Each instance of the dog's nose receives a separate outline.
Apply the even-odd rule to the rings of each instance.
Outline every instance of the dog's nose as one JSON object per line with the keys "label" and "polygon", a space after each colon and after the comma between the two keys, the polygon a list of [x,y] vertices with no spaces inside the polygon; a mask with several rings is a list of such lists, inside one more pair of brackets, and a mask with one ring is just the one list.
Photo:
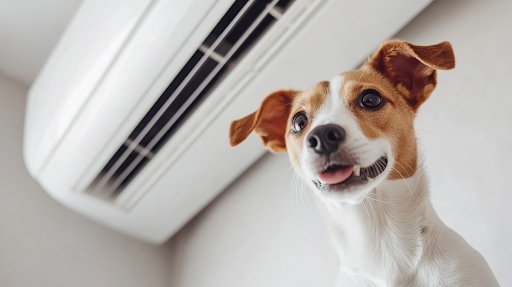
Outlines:
{"label": "dog's nose", "polygon": [[316,127],[312,130],[307,137],[307,147],[314,149],[315,153],[329,155],[329,154],[338,150],[340,144],[344,141],[346,133],[344,129],[341,126],[333,124],[327,124]]}

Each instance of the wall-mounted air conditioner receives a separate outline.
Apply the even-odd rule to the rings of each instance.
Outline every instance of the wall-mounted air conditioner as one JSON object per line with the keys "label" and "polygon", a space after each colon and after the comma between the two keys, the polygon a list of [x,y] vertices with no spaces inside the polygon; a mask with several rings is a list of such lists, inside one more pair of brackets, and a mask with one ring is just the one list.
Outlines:
{"label": "wall-mounted air conditioner", "polygon": [[413,1],[401,0],[386,1],[372,0],[150,0],[85,0],[29,92],[27,107],[24,147],[25,160],[31,174],[51,196],[69,208],[106,225],[141,239],[156,243],[165,241],[225,188],[265,152],[255,137],[237,148],[229,148],[228,131],[230,122],[255,110],[263,98],[274,90],[285,88],[304,88],[320,80],[325,80],[342,71],[354,68],[380,44],[394,34],[428,4],[430,0]]}

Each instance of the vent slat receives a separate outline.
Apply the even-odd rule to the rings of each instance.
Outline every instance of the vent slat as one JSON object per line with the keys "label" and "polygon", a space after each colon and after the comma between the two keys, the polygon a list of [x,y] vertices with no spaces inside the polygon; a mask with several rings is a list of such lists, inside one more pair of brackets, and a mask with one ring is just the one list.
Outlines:
{"label": "vent slat", "polygon": [[[219,62],[223,61],[223,56],[215,52],[213,52],[210,54],[210,58],[211,58],[217,62]],[[208,49],[209,48],[204,45],[201,45],[199,49],[201,52],[206,53],[206,52]]]}
{"label": "vent slat", "polygon": [[172,134],[192,109],[195,103],[204,96],[226,70],[226,66],[233,62],[258,38],[283,14],[290,0],[256,1],[239,1],[235,2],[226,14],[216,26],[165,91],[92,183],[86,192],[111,201],[116,198],[133,178],[158,151],[163,144],[170,138]]}

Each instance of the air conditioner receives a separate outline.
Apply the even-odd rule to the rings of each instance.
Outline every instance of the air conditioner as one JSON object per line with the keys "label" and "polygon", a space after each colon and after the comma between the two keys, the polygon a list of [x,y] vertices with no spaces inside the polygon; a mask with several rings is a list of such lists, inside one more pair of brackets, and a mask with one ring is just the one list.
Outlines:
{"label": "air conditioner", "polygon": [[230,122],[254,111],[266,95],[276,90],[285,88],[305,88],[318,81],[325,80],[342,71],[355,68],[383,42],[393,35],[427,5],[431,0],[408,1],[352,0],[188,0],[85,0],[30,90],[27,104],[24,147],[24,156],[29,172],[52,197],[69,208],[110,227],[143,240],[155,243],[163,243],[233,181],[265,152],[255,136],[237,148],[229,148],[228,131]]}

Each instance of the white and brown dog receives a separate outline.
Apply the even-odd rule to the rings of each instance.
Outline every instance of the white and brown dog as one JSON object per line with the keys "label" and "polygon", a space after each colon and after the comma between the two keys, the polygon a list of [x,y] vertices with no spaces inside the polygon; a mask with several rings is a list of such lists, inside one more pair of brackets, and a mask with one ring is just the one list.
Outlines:
{"label": "white and brown dog", "polygon": [[418,159],[417,144],[413,123],[418,108],[429,97],[436,85],[436,69],[446,70],[454,68],[455,61],[451,44],[446,42],[431,46],[417,46],[401,41],[391,41],[384,44],[360,69],[343,73],[329,81],[321,82],[304,91],[284,90],[273,93],[266,98],[256,112],[232,123],[230,131],[231,146],[239,145],[253,130],[259,135],[264,145],[273,152],[287,152],[295,170],[317,195],[325,217],[332,232],[339,256],[341,268],[338,284],[344,286],[499,286],[485,259],[462,238],[439,219],[430,202],[428,182],[425,172]]}

